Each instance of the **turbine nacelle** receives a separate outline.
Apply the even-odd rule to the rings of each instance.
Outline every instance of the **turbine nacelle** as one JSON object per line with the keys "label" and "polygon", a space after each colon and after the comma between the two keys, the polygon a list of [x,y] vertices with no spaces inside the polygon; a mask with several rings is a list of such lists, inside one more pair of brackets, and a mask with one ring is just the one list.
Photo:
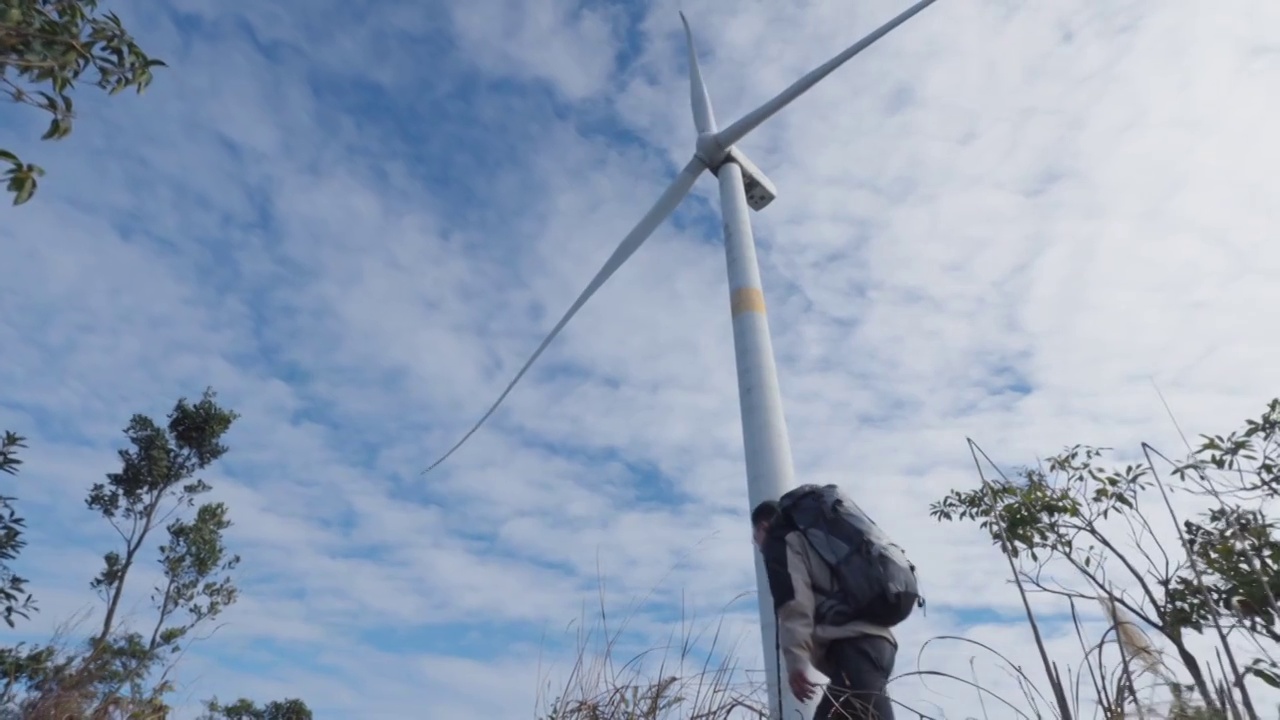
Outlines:
{"label": "turbine nacelle", "polygon": [[[777,197],[776,188],[764,173],[737,147],[730,147],[725,162],[732,162],[740,167],[743,175],[745,193],[748,206],[755,211],[761,211]],[[712,171],[718,175],[718,167]]]}

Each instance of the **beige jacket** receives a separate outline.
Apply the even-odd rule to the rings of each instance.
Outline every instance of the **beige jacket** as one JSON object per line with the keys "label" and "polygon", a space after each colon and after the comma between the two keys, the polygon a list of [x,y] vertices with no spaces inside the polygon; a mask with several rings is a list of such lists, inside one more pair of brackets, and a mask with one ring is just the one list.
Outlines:
{"label": "beige jacket", "polygon": [[785,544],[773,539],[766,542],[763,553],[778,622],[778,641],[788,672],[812,668],[831,678],[824,659],[826,646],[833,640],[871,634],[883,637],[896,644],[896,640],[890,628],[857,621],[838,625],[815,624],[815,613],[819,600],[835,588],[835,581],[827,565],[800,533],[793,530],[785,535]]}

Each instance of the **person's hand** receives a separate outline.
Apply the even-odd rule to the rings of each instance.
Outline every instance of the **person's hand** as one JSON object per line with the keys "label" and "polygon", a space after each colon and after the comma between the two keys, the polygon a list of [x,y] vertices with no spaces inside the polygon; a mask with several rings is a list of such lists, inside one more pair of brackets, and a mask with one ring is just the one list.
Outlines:
{"label": "person's hand", "polygon": [[812,682],[803,669],[796,669],[789,673],[788,678],[791,690],[794,696],[802,702],[807,702],[815,695],[816,683]]}

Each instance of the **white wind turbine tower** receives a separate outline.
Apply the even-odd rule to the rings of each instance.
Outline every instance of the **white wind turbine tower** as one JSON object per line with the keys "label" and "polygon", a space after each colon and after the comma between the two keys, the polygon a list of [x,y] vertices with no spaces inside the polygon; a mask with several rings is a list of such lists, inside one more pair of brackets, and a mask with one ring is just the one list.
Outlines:
{"label": "white wind turbine tower", "polygon": [[[936,1],[922,0],[792,84],[781,93],[722,130],[718,129],[706,87],[703,83],[688,22],[681,12],[687,41],[691,104],[697,136],[693,156],[655,203],[625,238],[487,411],[451,449],[426,469],[431,471],[460,447],[491,415],[557,335],[584,304],[678,206],[703,171],[709,170],[718,177],[724,232],[747,479],[749,508],[769,499],[776,499],[794,484],[792,459],[781,399],[748,209],[760,211],[777,196],[773,184],[735,145],[749,133],[861,51]],[[809,718],[811,713],[784,687],[775,640],[775,620],[771,596],[760,555],[755,552],[759,610],[772,718]]]}

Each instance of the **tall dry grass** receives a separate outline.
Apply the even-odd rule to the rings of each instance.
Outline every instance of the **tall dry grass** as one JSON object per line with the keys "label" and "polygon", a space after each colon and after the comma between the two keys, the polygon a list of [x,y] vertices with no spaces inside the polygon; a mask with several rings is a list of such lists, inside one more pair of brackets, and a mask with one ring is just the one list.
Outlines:
{"label": "tall dry grass", "polygon": [[536,716],[539,720],[768,720],[768,705],[763,682],[754,682],[738,663],[737,639],[727,638],[723,617],[705,624],[683,611],[664,644],[621,657],[625,634],[637,617],[639,603],[615,620],[606,609],[602,583],[599,603],[593,618],[582,617],[577,624],[573,661],[557,687],[547,686],[538,694]]}

